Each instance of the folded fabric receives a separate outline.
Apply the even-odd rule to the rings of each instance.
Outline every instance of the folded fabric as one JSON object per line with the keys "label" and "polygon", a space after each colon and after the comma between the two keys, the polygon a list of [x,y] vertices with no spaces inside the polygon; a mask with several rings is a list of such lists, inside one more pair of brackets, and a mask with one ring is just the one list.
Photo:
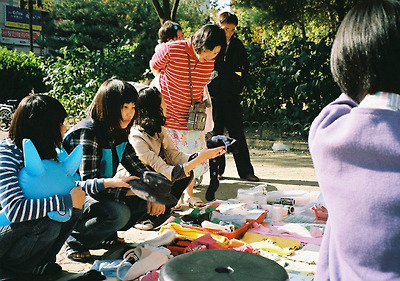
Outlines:
{"label": "folded fabric", "polygon": [[130,262],[126,262],[122,263],[123,261],[122,259],[118,259],[116,260],[95,260],[91,268],[91,270],[93,270],[101,272],[107,279],[112,278],[117,278],[117,269],[119,270],[119,274],[123,276],[127,273],[129,269],[132,265]]}
{"label": "folded fabric", "polygon": [[171,244],[175,239],[176,237],[176,233],[173,229],[169,229],[162,232],[163,233],[158,233],[148,239],[136,244],[136,246],[138,246],[149,245],[158,247],[159,246],[163,246]]}
{"label": "folded fabric", "polygon": [[251,233],[256,233],[264,235],[277,236],[285,238],[293,239],[305,243],[309,243],[320,246],[322,241],[323,234],[323,230],[321,228],[313,226],[306,226],[295,223],[289,223],[277,222],[267,226],[255,223],[253,224],[251,229],[247,231]]}
{"label": "folded fabric", "polygon": [[274,241],[270,240],[263,240],[265,241],[255,242],[254,242],[249,245],[255,249],[260,249],[266,251],[275,253],[282,256],[289,256],[293,254],[294,254],[295,250],[294,249],[282,248],[277,245],[276,244]]}
{"label": "folded fabric", "polygon": [[[176,236],[178,239],[187,240],[194,240],[204,235],[209,233],[210,232],[200,230],[193,228],[185,227],[175,223],[171,223],[162,227],[159,232],[160,234],[167,230],[168,229],[172,229],[176,232]],[[220,235],[212,233],[210,235],[216,240],[218,244],[224,247],[229,247],[230,243],[230,241],[227,237]]]}
{"label": "folded fabric", "polygon": [[166,205],[173,205],[177,203],[178,199],[174,197],[171,193],[172,182],[162,174],[151,171],[145,171],[141,176],[140,180],[134,180],[130,181],[130,187],[133,192],[139,197],[143,199],[151,202],[155,202]]}
{"label": "folded fabric", "polygon": [[249,245],[255,249],[260,249],[278,254],[279,255],[290,255],[294,254],[295,250],[300,248],[300,242],[292,239],[287,239],[279,237],[262,235],[254,233],[247,232],[241,240],[245,242],[250,244]]}
{"label": "folded fabric", "polygon": [[211,237],[210,233],[207,233],[199,238],[192,241],[188,247],[186,247],[184,252],[191,252],[199,250],[212,249],[218,249],[223,250],[221,249],[226,249],[225,247],[218,245],[217,241]]}
{"label": "folded fabric", "polygon": [[139,281],[159,281],[159,275],[160,271],[159,270],[155,270],[150,272],[149,272],[143,276],[139,278]]}
{"label": "folded fabric", "polygon": [[[197,239],[192,241],[189,246],[185,248],[184,252],[191,252],[201,250],[209,250],[213,249],[222,250],[226,250],[227,248],[219,245],[215,239],[213,239],[210,233],[208,233]],[[258,254],[258,251],[253,249],[250,245],[241,245],[241,246],[233,248],[228,248],[229,249],[242,252],[247,252],[255,254]]]}
{"label": "folded fabric", "polygon": [[296,240],[292,239],[284,238],[276,236],[272,236],[259,234],[256,233],[246,232],[242,239],[241,240],[249,244],[265,240],[270,240],[274,242],[280,247],[285,248],[298,249],[300,246],[300,242]]}

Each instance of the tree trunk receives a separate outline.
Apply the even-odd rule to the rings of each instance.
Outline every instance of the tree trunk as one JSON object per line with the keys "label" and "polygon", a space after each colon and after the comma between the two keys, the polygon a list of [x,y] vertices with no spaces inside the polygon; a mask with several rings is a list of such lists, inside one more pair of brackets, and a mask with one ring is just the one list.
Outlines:
{"label": "tree trunk", "polygon": [[152,3],[154,8],[161,23],[161,25],[164,21],[164,13],[162,8],[158,0],[152,0]]}
{"label": "tree trunk", "polygon": [[176,16],[180,0],[174,0],[172,8],[172,10],[170,10],[170,4],[169,0],[162,0],[162,7],[161,5],[159,1],[160,0],[151,0],[154,8],[156,12],[161,24],[163,24],[165,21],[170,20],[174,21],[176,20]]}
{"label": "tree trunk", "polygon": [[172,21],[176,21],[176,16],[180,0],[175,0],[173,6],[172,10],[171,11],[171,19]]}

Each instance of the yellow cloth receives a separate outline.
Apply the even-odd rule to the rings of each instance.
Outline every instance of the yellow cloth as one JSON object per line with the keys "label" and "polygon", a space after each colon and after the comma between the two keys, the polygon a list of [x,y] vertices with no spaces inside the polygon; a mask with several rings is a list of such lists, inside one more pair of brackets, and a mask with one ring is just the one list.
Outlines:
{"label": "yellow cloth", "polygon": [[215,239],[218,244],[224,247],[229,247],[231,243],[231,241],[226,237],[221,235],[215,234],[209,232],[191,228],[181,226],[181,225],[174,223],[170,223],[160,228],[159,234],[160,234],[167,229],[171,229],[175,231],[177,234],[177,238],[183,240],[188,240],[192,241],[203,236],[204,235],[208,233],[210,233],[213,239]]}
{"label": "yellow cloth", "polygon": [[283,238],[275,236],[271,236],[253,233],[246,232],[244,236],[241,240],[251,245],[255,249],[260,249],[278,254],[279,255],[292,255],[295,251],[295,250],[300,248],[300,242],[296,240]]}

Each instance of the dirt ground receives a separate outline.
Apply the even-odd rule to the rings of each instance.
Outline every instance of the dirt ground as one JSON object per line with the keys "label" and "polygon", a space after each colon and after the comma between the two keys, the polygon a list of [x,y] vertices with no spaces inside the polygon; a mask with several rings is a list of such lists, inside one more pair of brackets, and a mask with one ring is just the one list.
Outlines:
{"label": "dirt ground", "polygon": [[[271,148],[273,142],[264,142],[261,144],[253,141],[249,141],[251,160],[255,170],[255,174],[260,178],[260,183],[244,181],[239,179],[232,154],[227,154],[226,170],[224,175],[225,179],[220,182],[220,186],[216,194],[217,199],[225,200],[236,197],[238,188],[249,188],[264,183],[268,184],[268,190],[294,190],[319,191],[319,189],[310,155],[307,148],[307,144],[289,143],[285,143],[291,148],[291,151],[280,151],[274,152]],[[59,281],[64,281],[69,280],[89,270],[92,264],[95,259],[116,258],[120,257],[113,256],[116,252],[101,250],[92,251],[93,259],[90,263],[82,263],[74,262],[66,258],[64,249],[57,255],[57,261],[63,268],[64,274]],[[124,237],[126,242],[133,243],[142,241],[150,236],[155,235],[155,231],[141,231],[133,228],[125,232],[120,232],[119,235]],[[206,202],[204,195],[209,183],[209,173],[205,173],[201,185],[194,189],[196,195]],[[7,135],[0,131],[0,139]]]}

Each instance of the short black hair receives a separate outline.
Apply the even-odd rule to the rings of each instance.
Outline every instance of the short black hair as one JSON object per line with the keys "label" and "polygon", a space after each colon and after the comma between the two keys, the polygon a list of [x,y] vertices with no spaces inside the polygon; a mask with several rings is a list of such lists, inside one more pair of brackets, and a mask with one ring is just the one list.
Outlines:
{"label": "short black hair", "polygon": [[342,22],[339,28],[333,44],[331,55],[331,69],[333,77],[343,92],[347,94],[358,103],[364,98],[366,94],[373,94],[380,91],[391,92],[400,94],[400,2],[393,0],[369,0],[360,2],[349,11]]}
{"label": "short black hair", "polygon": [[158,31],[158,33],[159,39],[161,43],[165,43],[172,39],[176,38],[178,30],[182,30],[181,26],[177,23],[170,20],[168,20],[164,22]]}
{"label": "short black hair", "polygon": [[35,146],[42,160],[43,159],[49,159],[56,160],[57,158],[56,147],[60,147],[62,142],[61,126],[67,116],[67,112],[59,101],[54,98],[47,95],[37,94],[27,96],[21,100],[14,114],[9,131],[9,136],[17,146],[18,148],[22,149],[22,143],[23,139],[30,139]]}
{"label": "short black hair", "polygon": [[161,127],[165,125],[166,118],[163,114],[163,110],[161,107],[161,94],[156,87],[147,87],[139,90],[139,111],[138,116],[137,123],[145,132],[151,136],[161,132]]}
{"label": "short black hair", "polygon": [[214,24],[207,24],[202,27],[193,35],[192,42],[193,47],[196,53],[199,53],[205,50],[213,50],[217,46],[221,46],[221,49],[225,48],[226,44],[226,38],[224,30],[219,27],[218,25]]}
{"label": "short black hair", "polygon": [[234,24],[236,27],[238,24],[238,20],[237,16],[230,12],[226,11],[221,13],[217,16],[217,20],[220,24],[224,23],[229,24]]}
{"label": "short black hair", "polygon": [[[87,111],[88,116],[95,122],[100,124],[107,132],[112,132],[115,130],[121,129],[120,121],[122,120],[121,111],[122,108],[125,103],[132,103],[136,104],[138,100],[138,94],[134,86],[125,81],[117,79],[108,79],[100,86],[92,102]],[[129,130],[133,123],[133,119],[126,129]]]}

